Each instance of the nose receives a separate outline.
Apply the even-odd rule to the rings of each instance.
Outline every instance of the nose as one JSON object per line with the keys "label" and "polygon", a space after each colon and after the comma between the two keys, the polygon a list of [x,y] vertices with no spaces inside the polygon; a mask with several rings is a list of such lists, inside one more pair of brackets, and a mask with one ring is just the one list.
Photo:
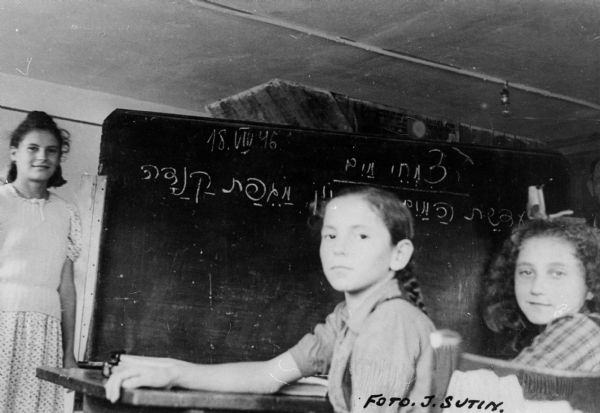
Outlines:
{"label": "nose", "polygon": [[540,295],[544,293],[544,288],[545,284],[543,278],[538,275],[535,275],[531,281],[530,288],[530,293],[533,295]]}
{"label": "nose", "polygon": [[36,153],[36,159],[40,160],[44,160],[48,159],[48,153],[46,149],[42,148],[40,148]]}
{"label": "nose", "polygon": [[334,254],[341,255],[345,254],[347,249],[347,241],[346,237],[343,237],[339,236],[335,238],[334,243],[333,250]]}

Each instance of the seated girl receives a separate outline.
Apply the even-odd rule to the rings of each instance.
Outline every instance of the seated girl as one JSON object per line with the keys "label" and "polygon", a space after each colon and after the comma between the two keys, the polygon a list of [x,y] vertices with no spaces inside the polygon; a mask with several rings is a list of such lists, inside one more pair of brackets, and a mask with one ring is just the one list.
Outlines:
{"label": "seated girl", "polygon": [[[333,288],[344,293],[345,298],[326,319],[288,351],[268,361],[203,365],[168,359],[151,367],[136,358],[123,357],[105,385],[107,399],[114,402],[119,399],[120,388],[177,386],[185,388],[218,391],[262,393],[274,393],[287,383],[293,382],[304,376],[329,374],[329,398],[336,412],[365,411],[389,412],[428,410],[421,403],[403,408],[398,403],[381,406],[369,401],[371,396],[376,394],[399,398],[409,397],[413,400],[423,400],[431,391],[432,351],[429,337],[435,326],[422,310],[422,302],[417,282],[407,271],[413,251],[413,221],[409,210],[394,194],[370,187],[358,187],[339,194],[324,205],[320,214],[322,220],[320,254],[324,274]],[[396,275],[404,284],[402,290]]]}
{"label": "seated girl", "polygon": [[[486,289],[484,318],[491,330],[512,336],[513,349],[519,351],[514,362],[536,368],[568,370],[591,372],[600,370],[600,316],[597,312],[600,283],[600,232],[586,225],[569,218],[539,219],[529,221],[515,229],[492,264]],[[470,398],[501,401],[504,412],[531,413],[545,412],[569,413],[574,411],[568,401],[525,400],[527,395],[514,374],[498,377],[493,371],[485,369],[454,372],[447,393],[457,400]],[[556,394],[542,394],[534,398],[556,398]],[[447,413],[462,411],[460,406],[451,406]],[[538,333],[533,339],[526,333],[532,329]]]}
{"label": "seated girl", "polygon": [[[592,372],[600,370],[600,316],[598,312],[600,301],[600,233],[594,228],[569,218],[559,218],[552,220],[532,220],[517,228],[505,243],[501,252],[492,264],[487,287],[485,321],[493,331],[508,333],[512,336],[515,349],[520,351],[514,361],[536,367]],[[539,329],[539,334],[529,343],[524,343],[524,332],[531,327]]]}

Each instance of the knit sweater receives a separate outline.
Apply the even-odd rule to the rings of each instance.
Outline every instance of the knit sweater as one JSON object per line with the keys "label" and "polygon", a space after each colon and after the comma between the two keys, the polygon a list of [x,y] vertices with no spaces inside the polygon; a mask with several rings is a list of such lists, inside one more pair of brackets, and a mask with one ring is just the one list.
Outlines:
{"label": "knit sweater", "polygon": [[61,280],[62,268],[67,257],[74,261],[80,253],[80,242],[81,226],[75,207],[50,191],[49,199],[28,199],[20,196],[11,184],[0,186],[0,311],[30,311],[43,313],[61,319],[61,309],[58,289]]}

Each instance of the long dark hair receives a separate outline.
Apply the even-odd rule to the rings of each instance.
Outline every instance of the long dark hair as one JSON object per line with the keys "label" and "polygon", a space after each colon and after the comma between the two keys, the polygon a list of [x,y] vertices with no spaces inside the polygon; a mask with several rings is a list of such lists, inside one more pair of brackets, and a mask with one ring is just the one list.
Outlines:
{"label": "long dark hair", "polygon": [[522,245],[528,239],[538,237],[555,237],[566,241],[573,246],[576,258],[581,261],[585,272],[585,281],[594,297],[585,304],[590,311],[597,311],[600,307],[600,231],[578,220],[571,218],[558,218],[553,220],[543,219],[537,219],[529,221],[516,228],[504,243],[501,250],[492,262],[487,275],[485,293],[484,319],[487,325],[492,331],[507,333],[513,340],[513,349],[518,350],[521,334],[531,326],[518,306],[515,295],[514,273],[519,252]]}
{"label": "long dark hair", "polygon": [[[65,130],[59,128],[51,116],[44,112],[40,111],[31,111],[26,117],[11,134],[10,139],[10,148],[17,148],[25,136],[30,132],[34,130],[46,131],[53,135],[59,144],[61,158],[70,150],[70,134]],[[61,165],[59,163],[54,173],[47,182],[47,187],[59,187],[68,182],[63,178]],[[18,173],[16,164],[13,160],[10,165],[6,179],[7,183],[15,181]]]}
{"label": "long dark hair", "polygon": [[[414,236],[414,221],[411,213],[407,206],[394,194],[389,191],[369,186],[354,186],[345,188],[336,193],[334,197],[326,201],[319,203],[316,207],[315,215],[317,219],[313,224],[314,230],[320,232],[327,204],[333,199],[351,195],[359,196],[368,202],[376,213],[382,220],[389,231],[391,236],[391,241],[394,245],[404,239],[412,240]],[[405,268],[396,272],[395,277],[402,283],[403,289],[411,301],[426,314],[426,309],[419,283],[413,273],[413,265],[410,261]]]}

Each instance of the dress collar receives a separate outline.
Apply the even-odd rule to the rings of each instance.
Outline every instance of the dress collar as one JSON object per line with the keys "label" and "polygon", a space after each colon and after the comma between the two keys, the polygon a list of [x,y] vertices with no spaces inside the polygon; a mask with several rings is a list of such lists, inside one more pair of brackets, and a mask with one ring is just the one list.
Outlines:
{"label": "dress collar", "polygon": [[48,197],[46,198],[29,198],[25,196],[19,191],[16,188],[12,183],[7,183],[6,186],[8,187],[10,194],[17,198],[30,203],[35,204],[43,204],[48,201],[52,198],[52,192],[48,191]]}
{"label": "dress collar", "polygon": [[564,320],[573,319],[578,319],[591,317],[592,318],[598,318],[599,314],[591,311],[588,304],[586,302],[580,311],[576,313],[570,313],[556,318],[551,321],[546,325],[545,329],[552,329],[555,324],[559,323]]}
{"label": "dress collar", "polygon": [[342,317],[342,322],[348,326],[350,330],[357,333],[368,316],[380,303],[394,297],[401,297],[402,295],[397,279],[393,278],[380,286],[367,296],[361,305],[350,313],[347,304],[344,305],[341,315]]}

